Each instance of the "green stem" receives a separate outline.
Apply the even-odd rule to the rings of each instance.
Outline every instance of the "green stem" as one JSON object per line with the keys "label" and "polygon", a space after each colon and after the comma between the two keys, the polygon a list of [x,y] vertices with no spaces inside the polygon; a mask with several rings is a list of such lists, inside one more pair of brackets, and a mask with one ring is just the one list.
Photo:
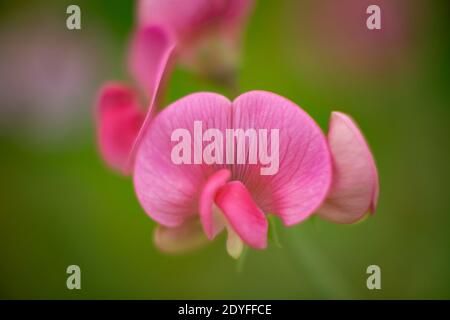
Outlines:
{"label": "green stem", "polygon": [[248,246],[245,245],[242,253],[238,260],[237,259],[236,269],[238,273],[242,273],[244,268],[245,263],[247,258],[249,249]]}
{"label": "green stem", "polygon": [[300,228],[293,228],[289,230],[284,230],[283,234],[285,239],[284,247],[290,259],[299,270],[305,271],[310,275],[311,283],[324,298],[331,298],[335,299],[350,298],[352,291],[342,272],[337,267],[328,257],[322,254],[320,250],[315,244],[314,237],[310,231],[310,225],[305,225],[311,222],[304,222],[301,232],[298,232]]}

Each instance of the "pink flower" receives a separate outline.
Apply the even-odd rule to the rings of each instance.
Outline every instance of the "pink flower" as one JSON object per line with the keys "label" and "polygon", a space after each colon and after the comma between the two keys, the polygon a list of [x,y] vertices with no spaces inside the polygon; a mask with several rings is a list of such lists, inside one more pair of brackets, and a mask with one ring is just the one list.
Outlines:
{"label": "pink flower", "polygon": [[[178,100],[157,115],[145,133],[138,148],[133,176],[137,196],[146,213],[160,225],[155,232],[155,243],[162,251],[177,252],[194,248],[226,229],[228,233],[227,250],[232,257],[239,257],[244,244],[256,249],[264,249],[267,245],[267,235],[268,229],[267,214],[273,214],[279,217],[286,226],[297,224],[319,210],[322,216],[340,222],[351,222],[361,217],[367,210],[375,208],[378,189],[376,170],[371,154],[358,129],[348,117],[339,113],[333,113],[330,125],[329,142],[311,117],[293,102],[275,94],[262,91],[253,91],[241,95],[232,102],[220,95],[211,93],[196,93]],[[258,130],[278,130],[279,167],[274,175],[261,175],[262,163],[250,163],[251,152],[249,148],[244,148],[244,162],[238,162],[239,154],[232,153],[231,162],[217,161],[192,164],[177,164],[173,162],[174,132],[186,132],[195,136],[195,122],[202,122],[202,130],[217,129],[225,133],[227,129]],[[196,142],[183,151],[183,156],[194,154],[200,148],[204,155],[209,141],[204,136],[200,143]],[[229,150],[223,143],[218,145],[222,147],[216,151],[215,156],[228,154]],[[275,142],[272,135],[266,145],[272,147]],[[232,151],[238,147],[233,139]]]}
{"label": "pink flower", "polygon": [[[139,2],[139,26],[132,43],[129,69],[147,96],[149,106],[146,113],[142,108],[137,94],[129,87],[119,84],[108,84],[102,89],[98,102],[99,143],[102,153],[109,164],[124,173],[132,173],[137,196],[146,213],[159,224],[155,234],[155,243],[161,250],[174,253],[191,249],[213,239],[223,230],[227,230],[227,251],[234,258],[239,257],[245,244],[258,250],[266,248],[268,228],[267,215],[273,214],[279,217],[286,226],[297,224],[314,214],[338,223],[352,223],[362,218],[368,211],[375,211],[378,197],[378,176],[375,163],[366,141],[357,126],[350,117],[338,112],[332,113],[328,139],[309,115],[294,103],[273,93],[257,91],[244,93],[232,102],[220,95],[211,93],[196,93],[180,99],[155,116],[153,111],[160,98],[164,80],[170,70],[176,56],[195,65],[206,61],[208,67],[220,65],[216,60],[208,61],[212,40],[223,39],[233,47],[238,43],[241,27],[252,1],[198,0],[189,2],[176,0],[169,1],[143,0]],[[199,60],[196,53],[206,48],[208,54]],[[243,140],[234,140],[236,131],[243,135]],[[252,147],[251,139],[258,139],[258,143]]]}
{"label": "pink flower", "polygon": [[142,107],[139,97],[135,90],[125,85],[117,83],[107,83],[100,91],[97,103],[97,130],[98,142],[102,156],[111,167],[125,174],[129,174],[132,169],[135,150],[142,134],[152,118],[152,113],[159,97],[166,72],[170,67],[170,62],[174,47],[173,39],[163,30],[156,26],[141,29],[136,35],[133,44],[133,61],[130,71],[142,89],[148,102],[147,111]]}
{"label": "pink flower", "polygon": [[243,27],[253,5],[253,0],[140,0],[137,7],[138,21],[138,29],[154,25],[162,27],[167,33],[172,34],[176,40],[178,57],[183,64],[197,71],[216,77],[228,77],[231,73],[235,72]]}

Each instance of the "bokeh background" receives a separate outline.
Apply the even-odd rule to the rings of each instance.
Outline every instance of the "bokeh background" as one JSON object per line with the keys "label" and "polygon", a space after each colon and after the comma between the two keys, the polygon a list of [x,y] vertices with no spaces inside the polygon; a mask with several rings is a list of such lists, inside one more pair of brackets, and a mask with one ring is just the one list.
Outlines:
{"label": "bokeh background", "polygon": [[[262,89],[276,92],[298,103],[326,130],[330,111],[339,110],[351,114],[361,126],[374,152],[380,173],[381,191],[378,213],[354,225],[337,225],[313,217],[300,225],[287,229],[276,221],[280,246],[273,244],[266,251],[250,251],[239,264],[226,255],[223,235],[205,248],[186,255],[172,256],[159,252],[151,241],[154,224],[138,205],[130,179],[111,172],[100,159],[94,137],[93,106],[96,91],[107,79],[130,80],[124,62],[134,22],[134,1],[86,0],[64,1],[0,1],[0,298],[128,299],[167,298],[347,298],[364,299],[450,298],[449,124],[450,81],[449,42],[450,2],[418,0],[308,0],[259,0],[247,27],[240,80],[240,90]],[[178,67],[169,83],[168,102],[195,91],[222,90]],[[382,9],[382,31],[367,31],[365,8],[370,4],[379,4]],[[82,12],[82,31],[66,30],[66,9],[69,4],[79,4]],[[380,265],[382,273],[382,290],[366,289],[366,267],[372,264]],[[72,264],[81,266],[82,289],[70,291],[66,288],[66,267]]]}

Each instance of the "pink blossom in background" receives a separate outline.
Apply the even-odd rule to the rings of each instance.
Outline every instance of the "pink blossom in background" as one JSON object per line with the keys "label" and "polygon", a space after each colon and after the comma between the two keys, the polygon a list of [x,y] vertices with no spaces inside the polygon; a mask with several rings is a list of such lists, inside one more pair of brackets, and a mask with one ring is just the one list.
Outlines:
{"label": "pink blossom in background", "polygon": [[180,0],[138,0],[138,22],[140,26],[155,25],[160,25],[168,28],[175,33],[179,41],[183,42],[191,40],[202,33],[207,32],[205,28],[216,28],[225,33],[233,34],[233,36],[237,36],[253,4],[253,0],[192,0],[188,1]]}
{"label": "pink blossom in background", "polygon": [[[288,8],[287,14],[290,18],[288,30],[289,47],[293,54],[293,59],[298,59],[298,53],[303,54],[311,51],[311,59],[317,59],[317,63],[322,67],[325,63],[328,68],[347,70],[365,77],[382,72],[387,73],[411,60],[414,53],[414,43],[418,34],[422,11],[420,1],[414,0],[323,0],[303,2],[292,1]],[[366,11],[370,5],[378,5],[381,10],[381,30],[368,30],[366,23],[369,16]],[[297,45],[296,51],[292,51],[292,43]],[[305,64],[312,63],[306,59]],[[293,43],[292,39],[296,39]]]}
{"label": "pink blossom in background", "polygon": [[107,83],[100,91],[97,103],[97,114],[96,118],[98,142],[102,156],[109,166],[124,174],[129,174],[132,170],[135,149],[139,142],[141,132],[144,132],[152,117],[153,110],[161,91],[165,75],[170,68],[171,57],[174,47],[173,40],[160,28],[156,26],[142,28],[135,36],[133,44],[133,54],[130,67],[130,71],[143,91],[147,105],[147,110],[143,107],[137,91],[124,84],[116,83]]}
{"label": "pink blossom in background", "polygon": [[235,71],[239,58],[240,44],[246,20],[253,6],[253,0],[193,0],[189,1],[179,0],[139,0],[137,8],[138,22],[138,29],[148,26],[157,25],[162,27],[176,38],[178,57],[183,64],[199,72],[218,78],[225,78]]}
{"label": "pink blossom in background", "polygon": [[111,83],[104,86],[99,95],[97,115],[97,126],[100,152],[109,165],[116,170],[126,173],[129,159],[134,142],[143,123],[145,115],[136,94],[134,90],[121,84]]}
{"label": "pink blossom in background", "polygon": [[[155,242],[161,250],[172,253],[192,249],[205,242],[203,232],[210,241],[223,230],[228,230],[227,250],[231,256],[238,258],[245,244],[256,249],[264,249],[267,245],[267,214],[273,214],[280,218],[287,227],[301,222],[322,207],[325,217],[328,212],[323,204],[336,199],[327,199],[328,195],[341,195],[339,205],[348,205],[354,217],[361,218],[368,209],[376,204],[375,188],[378,182],[374,180],[371,154],[366,154],[365,143],[357,127],[349,125],[345,115],[333,114],[328,141],[312,118],[291,101],[272,93],[261,91],[253,91],[241,95],[232,102],[220,95],[211,93],[196,93],[178,100],[157,115],[145,134],[137,152],[133,178],[137,196],[146,213],[160,225],[155,233]],[[224,133],[226,128],[255,129],[279,129],[279,144],[280,156],[279,171],[274,175],[260,175],[261,164],[174,164],[170,156],[174,143],[170,137],[174,130],[182,128],[192,132],[194,121],[202,121],[205,131],[209,128],[220,128]],[[357,181],[363,190],[355,195],[348,191],[348,180]],[[345,213],[334,211],[333,216],[347,223]],[[355,166],[349,166],[345,160],[356,154]],[[353,205],[368,198],[366,193],[370,193],[369,205]],[[333,176],[333,162],[340,174]],[[341,127],[341,121],[350,126],[347,130]],[[362,180],[350,178],[356,175],[362,175]],[[332,181],[336,176],[345,183]],[[369,174],[372,179],[366,179]]]}

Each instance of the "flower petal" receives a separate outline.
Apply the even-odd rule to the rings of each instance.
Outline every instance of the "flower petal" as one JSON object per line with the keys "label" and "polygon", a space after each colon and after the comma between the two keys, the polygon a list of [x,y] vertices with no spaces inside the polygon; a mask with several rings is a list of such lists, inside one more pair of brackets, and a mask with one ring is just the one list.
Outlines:
{"label": "flower petal", "polygon": [[172,148],[183,142],[184,138],[171,139],[175,130],[187,132],[194,138],[194,121],[202,121],[203,132],[210,128],[217,128],[224,131],[228,126],[231,102],[221,95],[209,93],[198,93],[182,98],[160,112],[152,122],[144,136],[137,152],[134,173],[134,183],[137,196],[146,213],[159,223],[166,226],[171,227],[179,225],[192,215],[199,214],[199,200],[202,187],[213,173],[223,168],[227,165],[211,164],[193,164],[194,142],[185,150],[190,153],[191,164],[175,164],[172,160]]}
{"label": "flower petal", "polygon": [[157,227],[154,234],[154,241],[156,246],[162,251],[168,253],[180,253],[190,251],[198,248],[207,243],[209,241],[204,234],[199,219],[190,219],[178,227],[170,228],[162,226]]}
{"label": "flower petal", "polygon": [[244,25],[253,5],[253,0],[164,0],[140,0],[137,7],[138,21],[138,26],[142,27],[151,26],[159,26],[172,33],[177,43],[178,51],[177,57],[179,62],[186,67],[210,79],[230,86],[234,85],[236,73],[239,63],[240,42]]}
{"label": "flower petal", "polygon": [[220,188],[216,196],[215,201],[217,205],[223,213],[228,223],[236,233],[245,243],[254,248],[259,249],[263,249],[267,247],[267,241],[268,223],[264,213],[256,204],[253,200],[251,195],[245,186],[239,181],[232,181]]}
{"label": "flower petal", "polygon": [[149,98],[149,104],[145,119],[134,142],[129,159],[129,166],[134,166],[134,158],[143,135],[147,129],[153,116],[154,106],[161,97],[163,89],[163,83],[172,67],[172,59],[175,49],[175,42],[172,36],[168,31],[156,26],[151,26],[140,29],[136,34],[131,47],[130,60],[130,68],[132,73],[141,84]]}
{"label": "flower petal", "polygon": [[362,218],[368,210],[375,212],[378,198],[379,186],[377,169],[374,159],[366,141],[357,125],[349,116],[339,112],[333,112],[330,121],[328,138],[334,165],[334,176],[332,185],[328,196],[324,204],[318,211],[318,215],[324,218],[335,222],[344,223],[352,223]]}
{"label": "flower petal", "polygon": [[153,101],[160,88],[161,83],[170,66],[170,61],[176,45],[173,37],[169,31],[159,26],[148,26],[138,30],[135,34],[131,44],[129,65],[131,72],[150,98]]}
{"label": "flower petal", "polygon": [[139,25],[144,26],[152,24],[164,26],[173,30],[179,38],[184,40],[201,31],[207,31],[214,25],[227,24],[235,24],[240,23],[251,6],[253,1],[249,0],[191,0],[187,1],[183,0],[139,0],[137,9]]}
{"label": "flower petal", "polygon": [[228,226],[227,227],[227,232],[228,232],[226,244],[226,249],[229,255],[235,259],[238,259],[241,255],[244,249],[244,244],[242,240],[238,234],[234,231],[232,227]]}
{"label": "flower petal", "polygon": [[222,169],[212,175],[207,181],[204,186],[200,196],[199,209],[200,218],[205,232],[209,239],[211,240],[223,229],[224,225],[220,217],[218,217],[214,209],[214,201],[217,191],[230,179],[231,173],[228,169]]}
{"label": "flower petal", "polygon": [[[233,104],[224,97],[216,94],[204,93],[194,94],[181,99],[162,111],[152,123],[142,142],[136,158],[134,181],[137,195],[144,209],[153,219],[166,226],[175,226],[180,224],[187,218],[198,213],[201,189],[210,176],[221,169],[228,168],[232,173],[232,180],[239,180],[247,187],[253,200],[263,212],[272,212],[279,215],[287,226],[300,222],[315,211],[325,198],[331,181],[331,162],[327,143],[320,129],[310,117],[296,105],[286,99],[271,93],[258,91],[244,94],[237,98]],[[243,129],[278,129],[280,138],[279,157],[270,157],[271,163],[266,164],[197,164],[193,163],[178,165],[172,161],[172,148],[181,144],[185,139],[178,138],[171,142],[171,135],[178,129],[186,131],[195,140],[194,121],[202,121],[201,133],[213,128],[224,133],[226,128]],[[272,175],[261,175],[263,171],[268,171],[272,162],[279,163]],[[187,149],[188,159],[192,160],[196,146],[189,143]],[[248,147],[243,155],[248,159],[249,153]],[[205,222],[207,232],[209,236],[213,235]],[[269,150],[272,145],[269,137],[268,142]],[[203,149],[208,144],[203,140]],[[222,152],[226,152],[224,142]]]}
{"label": "flower petal", "polygon": [[106,85],[101,89],[97,103],[97,137],[100,150],[103,157],[108,164],[115,169],[125,174],[129,173],[128,161],[131,149],[144,119],[144,114],[139,104],[135,93],[129,88],[120,84],[115,84],[111,83]]}
{"label": "flower petal", "polygon": [[[233,103],[233,127],[245,129],[267,129],[268,143],[265,148],[258,146],[259,152],[264,151],[270,156],[272,145],[276,148],[276,144],[271,141],[271,130],[279,129],[279,157],[273,156],[268,165],[254,164],[238,164],[233,166],[232,175],[232,180],[239,180],[243,182],[251,193],[254,200],[264,212],[278,215],[286,225],[293,225],[305,219],[315,211],[322,203],[329,189],[332,176],[332,168],[328,145],[322,131],[311,117],[296,104],[276,94],[262,91],[252,91],[239,96]],[[266,173],[272,173],[272,175],[261,175],[263,167]],[[246,148],[246,157],[249,157],[249,148]],[[269,172],[268,166],[272,166],[272,172]],[[280,162],[277,169],[277,158]]]}

